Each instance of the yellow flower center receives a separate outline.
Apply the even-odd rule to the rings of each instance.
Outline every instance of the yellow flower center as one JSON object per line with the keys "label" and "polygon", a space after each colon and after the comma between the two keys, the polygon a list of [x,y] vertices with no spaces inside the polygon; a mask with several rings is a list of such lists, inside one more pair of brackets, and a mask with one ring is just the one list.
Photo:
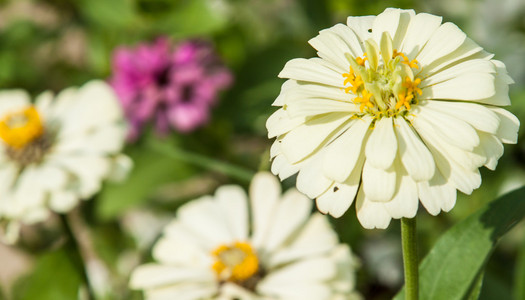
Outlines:
{"label": "yellow flower center", "polygon": [[7,114],[0,122],[0,137],[6,144],[15,149],[21,149],[41,136],[44,132],[44,130],[39,114],[34,106],[30,106],[25,109]]}
{"label": "yellow flower center", "polygon": [[212,269],[214,270],[220,280],[240,282],[245,281],[249,279],[256,274],[259,269],[259,260],[254,250],[251,245],[245,242],[236,242],[231,245],[222,245],[215,249],[212,254],[215,259]]}
{"label": "yellow flower center", "polygon": [[347,53],[345,54],[350,64],[349,73],[343,73],[344,83],[344,91],[355,96],[353,102],[358,105],[362,116],[368,114],[373,116],[375,120],[385,117],[398,116],[405,116],[411,108],[411,104],[417,104],[417,95],[422,96],[422,91],[418,86],[421,82],[420,78],[415,77],[414,70],[419,68],[417,60],[411,60],[403,53],[393,49],[391,36],[385,31],[381,38],[381,44],[379,47],[373,39],[365,40],[365,45],[366,51],[363,57],[354,57]]}

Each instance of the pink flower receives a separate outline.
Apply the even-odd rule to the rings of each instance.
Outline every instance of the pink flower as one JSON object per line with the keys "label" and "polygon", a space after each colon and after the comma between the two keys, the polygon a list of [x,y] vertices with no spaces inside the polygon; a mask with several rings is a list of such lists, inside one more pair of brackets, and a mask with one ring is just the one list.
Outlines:
{"label": "pink flower", "polygon": [[133,48],[119,48],[114,52],[113,61],[113,75],[110,82],[119,97],[131,126],[129,138],[135,140],[148,122],[153,122],[158,134],[167,134],[171,127],[180,132],[186,133],[206,124],[209,119],[209,110],[216,103],[218,93],[231,85],[232,81],[232,74],[221,62],[210,45],[202,41],[188,41],[178,44],[173,51],[167,38],[160,38],[151,44],[143,44]]}

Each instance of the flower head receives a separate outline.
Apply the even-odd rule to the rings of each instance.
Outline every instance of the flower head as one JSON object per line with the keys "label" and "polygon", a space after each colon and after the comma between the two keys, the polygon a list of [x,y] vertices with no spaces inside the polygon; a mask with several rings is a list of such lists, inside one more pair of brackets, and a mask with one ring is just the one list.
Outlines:
{"label": "flower head", "polygon": [[209,108],[216,103],[218,92],[228,87],[232,81],[232,76],[230,72],[220,61],[209,44],[199,41],[189,41],[181,43],[173,51],[167,39],[162,38],[151,44],[143,44],[133,49],[125,48],[120,48],[115,51],[113,62],[114,75],[110,80],[125,110],[126,115],[131,124],[130,138],[135,138],[139,135],[143,127],[149,122],[154,122],[157,131],[162,134],[167,133],[171,127],[181,132],[189,132],[207,123],[209,118]]}
{"label": "flower head", "polygon": [[[167,225],[161,238],[153,248],[153,256],[156,262],[140,266],[132,273],[130,284],[132,288],[145,290],[146,299],[220,299],[287,300],[360,299],[353,291],[355,261],[346,245],[340,244],[326,217],[317,213],[311,215],[311,201],[294,189],[286,192],[281,198],[279,181],[269,173],[258,173],[251,182],[250,200],[239,186],[224,186],[219,188],[214,197],[206,196],[188,203],[179,209],[177,218]],[[251,207],[251,218],[247,207]]]}
{"label": "flower head", "polygon": [[46,218],[50,210],[57,212],[67,212],[78,203],[79,199],[87,199],[100,189],[102,180],[127,170],[130,164],[129,159],[120,153],[125,139],[126,129],[121,110],[115,95],[108,85],[99,81],[92,81],[78,89],[70,88],[63,91],[55,97],[49,91],[37,97],[35,104],[31,104],[29,94],[20,90],[8,90],[0,91],[0,178],[0,223],[6,226],[7,239],[12,242],[15,238],[19,222],[30,223],[41,221]]}
{"label": "flower head", "polygon": [[388,9],[377,16],[349,17],[346,25],[338,24],[321,32],[309,42],[318,52],[319,58],[290,60],[278,76],[287,79],[274,105],[282,107],[267,120],[268,136],[277,138],[271,149],[273,160],[272,171],[283,179],[298,172],[297,189],[316,200],[319,211],[340,217],[357,197],[356,207],[358,219],[365,228],[386,228],[392,218],[414,217],[420,201],[430,214],[435,215],[442,211],[449,211],[455,204],[457,190],[469,194],[481,184],[481,178],[478,169],[483,166],[493,170],[504,151],[502,143],[516,143],[519,122],[516,117],[499,106],[510,105],[507,86],[514,81],[507,75],[505,66],[471,40],[453,23],[442,23],[442,18],[425,13],[415,14],[413,10]]}

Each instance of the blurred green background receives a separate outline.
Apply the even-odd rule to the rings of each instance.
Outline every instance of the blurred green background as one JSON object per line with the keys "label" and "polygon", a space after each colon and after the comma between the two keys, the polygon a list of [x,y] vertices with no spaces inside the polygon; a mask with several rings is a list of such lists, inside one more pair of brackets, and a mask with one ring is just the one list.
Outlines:
{"label": "blurred green background", "polygon": [[[268,149],[271,143],[266,137],[265,120],[275,109],[270,105],[278,94],[283,81],[276,76],[287,61],[296,57],[313,57],[316,53],[306,42],[320,30],[345,21],[347,16],[378,14],[388,7],[412,8],[416,10],[444,16],[444,21],[454,22],[474,40],[505,63],[516,83],[511,86],[512,112],[522,120],[525,115],[525,0],[434,0],[420,1],[404,0],[388,1],[326,0],[68,0],[0,0],[0,88],[23,88],[35,95],[45,90],[58,90],[96,78],[108,78],[111,74],[111,55],[116,46],[152,41],[159,36],[169,36],[175,41],[191,38],[202,38],[213,41],[222,58],[235,74],[235,85],[223,94],[209,125],[191,134],[174,134],[161,140],[149,133],[125,150],[135,160],[135,169],[123,185],[108,184],[94,200],[84,203],[82,213],[86,226],[92,230],[92,245],[108,268],[112,288],[107,299],[141,299],[140,293],[131,293],[126,287],[127,274],[137,263],[148,259],[148,252],[163,222],[173,216],[179,205],[200,195],[212,193],[218,185],[232,182],[247,186],[250,173],[268,168]],[[10,249],[1,250],[20,260],[20,264],[0,272],[1,288],[6,299],[68,299],[77,292],[80,279],[59,246],[60,233],[52,224],[28,229],[18,250]],[[344,217],[333,221],[342,241],[348,243],[361,259],[363,265],[358,274],[358,290],[368,299],[390,299],[402,285],[399,221],[394,221],[387,231],[365,230],[357,223],[353,206]],[[482,170],[483,184],[472,196],[459,195],[456,206],[450,213],[432,217],[422,209],[418,215],[420,250],[422,257],[446,229],[466,217],[497,196],[525,184],[525,145],[521,140],[518,145],[508,145],[496,171]],[[489,262],[480,299],[525,299],[525,227],[521,223],[503,239]],[[284,182],[285,186],[293,186],[294,178]]]}

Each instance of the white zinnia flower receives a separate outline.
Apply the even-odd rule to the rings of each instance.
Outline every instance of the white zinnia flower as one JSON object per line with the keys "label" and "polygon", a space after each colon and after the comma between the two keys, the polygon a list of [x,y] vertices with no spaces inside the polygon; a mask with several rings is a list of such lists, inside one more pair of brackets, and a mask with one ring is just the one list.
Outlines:
{"label": "white zinnia flower", "polygon": [[298,172],[297,189],[316,200],[319,211],[339,217],[349,208],[355,198],[358,219],[365,228],[386,228],[392,218],[414,217],[418,208],[418,198],[430,214],[437,215],[441,210],[448,211],[455,205],[457,190],[469,194],[481,184],[479,169],[482,165],[493,170],[503,152],[502,143],[516,143],[519,120],[513,115],[499,106],[509,105],[508,85],[514,81],[507,75],[505,66],[471,40],[453,23],[442,23],[441,17],[423,13],[415,14],[413,10],[388,9],[377,16],[349,17],[346,25],[339,24],[323,31],[309,42],[318,52],[319,58],[293,59],[286,64],[279,77],[288,78],[274,104],[281,107],[266,121],[270,137],[278,137],[270,150],[273,158],[272,172],[284,179]]}
{"label": "white zinnia flower", "polygon": [[[355,262],[347,245],[340,244],[326,217],[317,213],[311,215],[311,201],[295,189],[289,190],[281,197],[281,190],[278,180],[270,173],[259,173],[254,177],[250,189],[250,203],[241,187],[232,185],[220,187],[214,197],[204,196],[179,208],[177,218],[166,226],[163,237],[153,247],[153,257],[158,262],[140,266],[131,275],[130,286],[135,289],[144,289],[146,299],[167,299],[188,300],[207,299],[278,300],[329,300],[360,299],[353,291]],[[251,217],[247,208],[251,207]]]}
{"label": "white zinnia flower", "polygon": [[16,237],[16,230],[20,222],[27,223],[39,222],[46,218],[50,210],[63,213],[68,211],[78,203],[79,199],[87,199],[100,190],[102,180],[109,177],[123,177],[132,162],[120,152],[126,137],[126,128],[121,110],[115,95],[107,84],[101,81],[92,81],[80,88],[69,88],[58,94],[55,98],[51,92],[46,92],[37,97],[34,106],[30,101],[29,95],[24,90],[8,90],[0,91],[0,220],[6,228],[7,239],[12,242]]}

